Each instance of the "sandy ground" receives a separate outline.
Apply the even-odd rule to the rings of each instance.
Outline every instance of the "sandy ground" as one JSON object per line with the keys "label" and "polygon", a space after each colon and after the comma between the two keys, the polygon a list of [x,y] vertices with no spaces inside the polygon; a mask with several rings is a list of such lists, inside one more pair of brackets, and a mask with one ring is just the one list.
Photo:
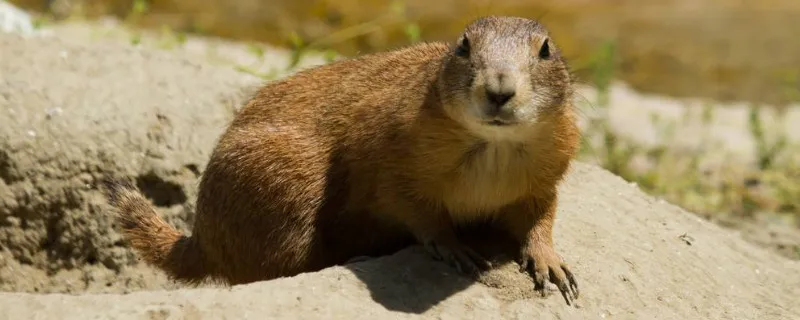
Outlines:
{"label": "sandy ground", "polygon": [[253,78],[230,69],[224,70],[205,67],[196,62],[166,54],[100,43],[86,49],[80,44],[60,41],[54,37],[25,39],[14,36],[1,36],[0,41],[0,82],[0,184],[0,266],[0,288],[7,290],[75,292],[92,289],[92,284],[102,284],[97,290],[118,286],[131,288],[152,286],[135,268],[129,276],[125,267],[137,261],[120,244],[121,239],[114,229],[104,199],[96,190],[95,182],[106,176],[132,177],[161,207],[168,219],[182,227],[191,216],[186,200],[193,192],[197,174],[217,135],[231,117],[236,105],[241,105],[237,92],[255,83]]}
{"label": "sandy ground", "polygon": [[431,260],[417,248],[410,248],[391,256],[288,278],[225,289],[203,289],[139,292],[128,294],[84,295],[0,293],[0,315],[6,319],[47,318],[74,319],[103,318],[128,319],[228,319],[265,318],[374,319],[378,318],[487,319],[792,319],[800,317],[796,299],[800,291],[800,264],[784,259],[746,242],[733,234],[666,203],[655,200],[611,174],[583,164],[577,164],[565,187],[556,230],[557,248],[567,257],[578,275],[582,290],[578,308],[568,308],[557,294],[543,299],[533,293],[531,283],[511,265],[506,265],[486,275],[482,282],[474,283],[455,274],[453,270]]}
{"label": "sandy ground", "polygon": [[[800,319],[796,297],[800,296],[800,262],[788,260],[742,239],[737,233],[717,226],[679,208],[644,194],[638,188],[596,167],[578,163],[563,187],[555,244],[576,272],[582,291],[578,308],[568,308],[557,294],[542,299],[533,293],[531,282],[510,263],[489,273],[475,284],[411,247],[391,256],[284,279],[230,288],[182,288],[165,280],[161,273],[141,265],[115,230],[108,208],[94,183],[107,175],[133,178],[169,221],[185,231],[193,216],[192,200],[207,154],[227,121],[261,80],[228,66],[209,63],[204,44],[177,50],[155,50],[112,39],[82,29],[65,27],[48,36],[30,38],[0,33],[0,292],[0,319],[122,319],[319,318],[330,319],[393,318],[640,319]],[[235,59],[237,50],[222,51]]]}

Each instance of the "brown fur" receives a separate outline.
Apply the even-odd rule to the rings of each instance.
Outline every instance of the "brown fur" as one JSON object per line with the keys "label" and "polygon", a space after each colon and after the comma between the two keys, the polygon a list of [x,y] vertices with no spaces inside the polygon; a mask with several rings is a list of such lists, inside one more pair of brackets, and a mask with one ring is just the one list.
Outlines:
{"label": "brown fur", "polygon": [[[469,40],[468,54],[454,46],[442,43],[424,43],[393,51],[371,54],[314,68],[264,86],[236,117],[219,141],[201,180],[193,236],[186,238],[159,218],[145,199],[131,188],[116,187],[116,202],[128,239],[145,260],[165,270],[171,277],[192,283],[213,277],[234,285],[318,270],[358,256],[385,254],[417,240],[445,261],[465,270],[484,267],[481,257],[459,243],[455,235],[456,226],[483,220],[499,221],[520,244],[520,261],[540,286],[548,279],[558,284],[565,296],[578,294],[574,278],[553,248],[552,230],[557,201],[557,189],[580,142],[572,108],[572,84],[566,64],[544,28],[533,20],[506,17],[488,17],[468,25],[463,36]],[[489,125],[489,92],[516,92],[497,115],[497,120],[515,122],[509,125]]]}

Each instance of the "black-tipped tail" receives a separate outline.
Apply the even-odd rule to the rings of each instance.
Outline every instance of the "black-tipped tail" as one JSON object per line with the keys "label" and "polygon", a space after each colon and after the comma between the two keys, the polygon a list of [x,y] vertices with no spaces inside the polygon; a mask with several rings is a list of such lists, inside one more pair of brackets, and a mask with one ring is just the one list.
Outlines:
{"label": "black-tipped tail", "polygon": [[161,269],[167,273],[170,278],[188,283],[198,283],[205,279],[209,274],[204,256],[200,247],[195,239],[185,236],[172,226],[160,218],[151,204],[136,188],[132,182],[123,180],[109,179],[104,179],[102,183],[106,189],[108,202],[117,210],[117,218],[126,238],[134,249],[146,262]]}

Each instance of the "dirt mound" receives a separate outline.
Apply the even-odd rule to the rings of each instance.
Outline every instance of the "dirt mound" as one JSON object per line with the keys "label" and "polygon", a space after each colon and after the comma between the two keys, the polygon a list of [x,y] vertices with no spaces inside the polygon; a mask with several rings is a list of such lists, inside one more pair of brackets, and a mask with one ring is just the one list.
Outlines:
{"label": "dirt mound", "polygon": [[140,272],[129,273],[126,267],[137,264],[136,258],[123,244],[113,225],[107,205],[95,183],[106,176],[131,178],[160,209],[168,220],[184,230],[192,220],[191,202],[199,173],[217,137],[244,97],[243,88],[251,89],[255,79],[229,69],[211,68],[162,52],[152,52],[124,46],[96,44],[89,48],[57,38],[24,38],[2,34],[0,38],[0,134],[0,280],[1,290],[47,292],[85,290],[118,291],[123,288],[152,287]]}
{"label": "dirt mound", "polygon": [[416,246],[390,256],[298,276],[234,287],[228,290],[204,288],[119,294],[69,296],[60,294],[41,295],[0,293],[0,316],[11,319],[59,316],[63,319],[109,318],[121,319],[214,318],[243,318],[252,317],[276,319],[314,318],[335,319],[419,318],[428,319],[456,318],[483,319],[597,319],[611,317],[626,319],[792,319],[800,317],[795,299],[800,293],[800,265],[747,243],[735,234],[704,221],[674,206],[652,198],[612,174],[578,162],[563,188],[562,204],[556,230],[557,247],[570,262],[579,278],[582,293],[578,308],[568,308],[558,294],[543,299],[534,293],[532,284],[514,263],[504,265],[486,275],[480,284],[472,283],[448,267],[431,259]]}
{"label": "dirt mound", "polygon": [[[800,296],[800,263],[785,259],[747,242],[738,235],[652,197],[604,170],[577,162],[563,187],[556,230],[556,247],[572,266],[581,284],[580,308],[568,308],[557,294],[544,299],[533,294],[531,282],[511,262],[487,274],[480,283],[473,283],[412,247],[390,256],[298,276],[226,289],[213,288],[143,291],[154,289],[176,289],[160,273],[141,265],[116,232],[108,208],[95,183],[106,176],[134,178],[170,223],[184,230],[191,223],[197,174],[202,173],[208,152],[229,119],[259,81],[229,68],[211,67],[173,52],[155,51],[102,41],[76,42],[54,38],[29,38],[0,34],[0,225],[0,291],[0,319],[54,318],[187,319],[260,317],[289,319],[310,316],[329,319],[422,317],[427,318],[556,318],[713,319],[739,318],[787,319],[800,318],[796,297]],[[35,294],[31,292],[78,292],[82,295]]]}

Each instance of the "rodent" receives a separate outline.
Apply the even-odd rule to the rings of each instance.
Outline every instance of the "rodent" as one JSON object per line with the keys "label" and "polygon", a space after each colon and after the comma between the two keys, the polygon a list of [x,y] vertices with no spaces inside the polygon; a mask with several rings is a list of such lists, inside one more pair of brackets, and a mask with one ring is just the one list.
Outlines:
{"label": "rodent", "polygon": [[416,242],[429,249],[432,255],[470,275],[491,267],[487,260],[456,238],[456,227],[489,218],[518,242],[519,263],[542,291],[547,280],[557,285],[568,304],[579,295],[574,274],[553,248],[553,227],[558,195],[557,189],[577,151],[580,139],[572,103],[573,81],[567,64],[544,26],[537,21],[519,17],[489,16],[472,20],[454,43],[428,42],[338,61],[308,69],[264,85],[234,118],[220,138],[200,179],[192,236],[183,235],[159,217],[149,202],[130,183],[111,181],[109,198],[116,209],[126,238],[145,261],[164,270],[172,279],[191,284],[212,278],[232,285],[296,275],[343,263],[354,257],[375,255]]}

